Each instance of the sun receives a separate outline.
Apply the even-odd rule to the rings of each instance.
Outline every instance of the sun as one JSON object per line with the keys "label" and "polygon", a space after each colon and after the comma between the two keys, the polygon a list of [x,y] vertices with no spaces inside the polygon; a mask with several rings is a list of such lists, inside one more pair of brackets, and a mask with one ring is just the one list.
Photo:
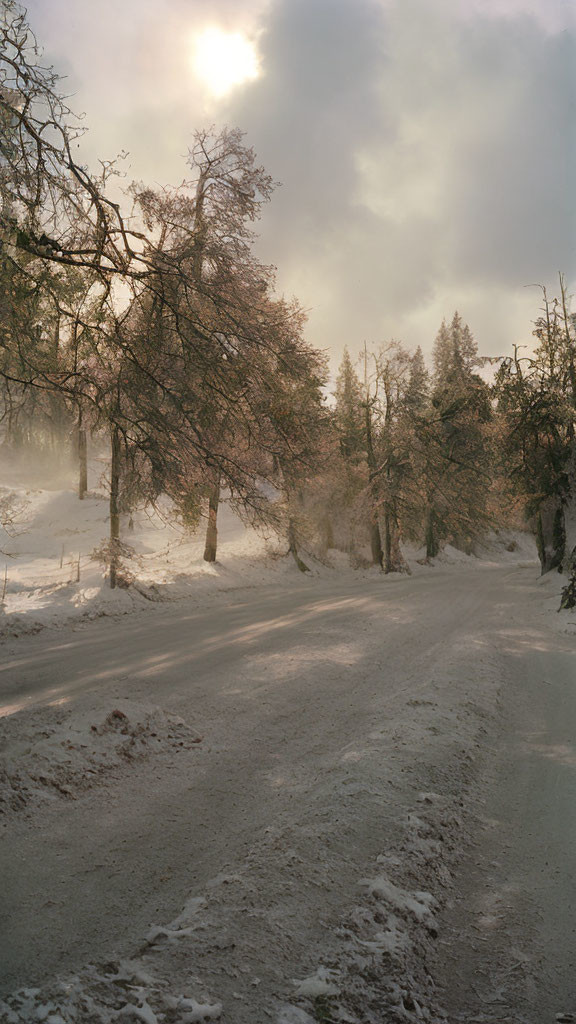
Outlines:
{"label": "sun", "polygon": [[237,85],[259,78],[260,68],[258,55],[254,44],[242,32],[228,32],[216,27],[209,27],[195,37],[192,61],[193,71],[203,83],[214,97],[223,97]]}

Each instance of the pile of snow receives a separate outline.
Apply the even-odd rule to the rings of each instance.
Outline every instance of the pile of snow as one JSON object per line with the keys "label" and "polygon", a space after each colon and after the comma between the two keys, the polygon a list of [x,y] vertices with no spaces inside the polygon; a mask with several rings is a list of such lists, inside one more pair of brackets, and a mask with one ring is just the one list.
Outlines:
{"label": "pile of snow", "polygon": [[[392,737],[396,742],[387,745],[385,763],[391,775],[382,800],[382,815],[390,814],[387,840],[369,875],[358,878],[359,897],[321,950],[303,982],[296,982],[291,996],[277,1013],[276,1024],[308,1024],[308,1020],[342,1021],[351,1024],[446,1022],[435,980],[442,928],[442,914],[452,894],[463,847],[470,843],[479,823],[470,811],[471,795],[485,771],[486,736],[498,728],[498,701],[505,682],[495,655],[484,650],[480,659],[472,644],[464,641],[445,652],[445,660],[433,668],[437,683],[425,700],[407,693],[404,719],[395,710]],[[402,811],[402,792],[409,794],[415,782],[420,784]]]}
{"label": "pile of snow", "polygon": [[[434,897],[429,893],[419,891],[412,893],[407,892],[394,884],[387,875],[379,874],[376,878],[363,880],[361,884],[365,887],[370,895],[384,900],[397,911],[412,914],[418,921],[433,920],[432,909],[436,902]],[[393,930],[395,931],[395,918]]]}
{"label": "pile of snow", "polygon": [[455,569],[459,568],[467,570],[493,565],[506,564],[519,567],[530,567],[539,565],[535,538],[528,531],[503,529],[489,531],[481,541],[476,541],[472,552],[467,552],[449,543],[445,543],[435,558],[427,558],[425,548],[409,543],[402,544],[402,552],[410,572],[419,573],[433,567],[448,567]]}
{"label": "pile of snow", "polygon": [[571,635],[576,635],[576,608],[570,609],[560,609],[562,590],[567,584],[569,579],[568,575],[560,573],[556,570],[552,570],[539,579],[538,584],[540,593],[544,599],[538,612],[545,622],[547,626],[557,633]]}
{"label": "pile of snow", "polygon": [[45,1024],[79,1024],[84,1021],[93,1024],[160,1024],[171,1020],[180,1024],[198,1024],[219,1019],[222,1011],[221,1004],[184,995],[174,995],[168,981],[160,976],[152,976],[143,962],[125,961],[115,961],[100,965],[91,965],[78,974],[61,981],[56,981],[42,989],[30,988],[20,990],[4,1001],[0,1000],[0,1018],[4,1024],[29,1024],[36,1021]]}
{"label": "pile of snow", "polygon": [[[463,821],[458,800],[436,794],[421,794],[420,798],[428,806],[406,816],[404,832],[378,860],[376,877],[360,880],[359,885],[366,895],[363,902],[353,908],[339,930],[340,948],[328,967],[320,966],[314,974],[300,982],[295,982],[294,1003],[284,1004],[277,1017],[277,1024],[297,1024],[322,1019],[345,1021],[349,1024],[379,1024],[384,1019],[391,1022],[445,1021],[444,1013],[437,1003],[437,995],[430,969],[435,957],[439,926],[436,915],[450,890],[452,870],[462,841]],[[425,880],[436,894],[412,887]]]}
{"label": "pile of snow", "polygon": [[158,708],[142,706],[124,700],[105,713],[92,707],[69,710],[61,706],[24,710],[0,720],[0,813],[16,811],[54,799],[73,798],[116,770],[157,753],[184,749],[200,742],[202,738],[183,720]]}
{"label": "pile of snow", "polygon": [[535,538],[530,532],[518,530],[500,530],[498,531],[490,531],[484,539],[475,545],[475,551],[478,557],[502,563],[508,563],[528,566],[539,563]]}
{"label": "pile of snow", "polygon": [[333,970],[320,966],[314,974],[300,981],[296,980],[293,982],[296,988],[295,995],[312,999],[317,999],[318,997],[335,996],[339,994],[339,989],[336,983],[337,979],[337,974]]}

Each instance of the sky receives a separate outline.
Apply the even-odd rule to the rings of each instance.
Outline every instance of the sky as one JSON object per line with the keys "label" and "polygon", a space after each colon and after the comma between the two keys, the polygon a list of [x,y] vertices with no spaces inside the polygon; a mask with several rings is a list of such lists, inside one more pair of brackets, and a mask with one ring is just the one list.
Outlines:
{"label": "sky", "polygon": [[[186,175],[185,156],[194,129],[223,124],[240,127],[269,173],[281,184],[259,222],[258,256],[278,268],[278,289],[297,298],[309,313],[307,336],[313,345],[329,351],[336,366],[346,345],[354,355],[366,341],[373,348],[394,339],[429,353],[441,320],[458,309],[471,328],[484,355],[506,354],[515,342],[530,342],[531,323],[541,305],[537,282],[557,290],[557,271],[576,281],[576,0],[97,0],[29,0],[29,18],[46,58],[65,78],[72,109],[84,113],[88,131],[82,142],[83,158],[91,167],[125,149],[127,177],[151,184],[178,184]],[[197,40],[208,28],[242,34],[255,48],[259,75],[215,96],[193,64]]]}

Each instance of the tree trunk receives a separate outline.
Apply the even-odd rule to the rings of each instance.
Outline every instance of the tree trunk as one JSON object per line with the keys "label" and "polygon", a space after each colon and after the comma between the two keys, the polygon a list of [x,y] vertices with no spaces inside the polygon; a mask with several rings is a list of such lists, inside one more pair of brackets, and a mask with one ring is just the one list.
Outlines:
{"label": "tree trunk", "polygon": [[405,559],[400,546],[400,535],[398,525],[396,518],[390,509],[386,507],[384,519],[384,541],[383,566],[385,573],[396,572],[402,572],[411,573],[409,566]]}
{"label": "tree trunk", "polygon": [[384,541],[383,562],[383,566],[385,573],[389,573],[393,571],[392,548],[392,525],[390,511],[386,507],[384,515]]}
{"label": "tree trunk", "polygon": [[439,547],[435,532],[435,517],[433,509],[430,506],[427,510],[426,521],[426,534],[425,538],[426,542],[426,558],[433,558],[437,556],[439,551]]}
{"label": "tree trunk", "polygon": [[79,480],[78,489],[79,500],[83,500],[87,491],[88,487],[87,454],[87,435],[83,423],[82,409],[80,407],[78,417],[78,433],[77,437],[78,451]]}
{"label": "tree trunk", "polygon": [[217,554],[217,519],[220,495],[220,477],[219,474],[210,490],[209,497],[208,523],[207,527],[204,554],[203,557],[206,562],[215,562]]}
{"label": "tree trunk", "polygon": [[373,564],[378,565],[382,568],[384,556],[382,547],[380,530],[378,521],[373,519],[370,523],[370,536],[372,560]]}
{"label": "tree trunk", "polygon": [[566,549],[566,538],[564,520],[564,510],[560,498],[556,496],[551,496],[542,503],[536,517],[536,540],[542,575],[554,569],[561,569]]}
{"label": "tree trunk", "polygon": [[293,557],[298,568],[302,573],[306,573],[310,571],[309,567],[303,562],[299,555],[297,545],[296,532],[293,520],[290,518],[288,525],[288,536],[289,552]]}
{"label": "tree trunk", "polygon": [[400,533],[396,522],[394,520],[392,533],[391,554],[391,563],[394,571],[400,572],[404,572],[411,576],[411,570],[409,564],[404,557],[400,543]]}
{"label": "tree trunk", "polygon": [[4,381],[3,384],[5,392],[5,400],[7,407],[7,423],[5,439],[7,444],[10,448],[14,447],[14,433],[14,422],[15,418],[14,411],[14,405],[13,398],[8,381]]}
{"label": "tree trunk", "polygon": [[120,462],[121,454],[120,433],[117,427],[113,427],[111,437],[110,499],[110,556],[109,577],[110,589],[116,589],[117,581],[119,557],[120,525],[119,495],[120,477]]}
{"label": "tree trunk", "polygon": [[563,570],[568,573],[572,573],[576,568],[576,439],[571,440],[571,452],[567,469],[568,491],[563,508],[565,535],[565,547],[563,559]]}
{"label": "tree trunk", "polygon": [[[370,485],[370,490],[372,498],[372,505],[370,527],[371,552],[373,564],[378,564],[382,569],[384,556],[383,552],[380,529],[378,520],[377,503],[377,485],[374,479]],[[373,446],[372,433],[371,410],[367,398],[365,410],[365,421],[367,456],[368,467],[371,474],[376,468],[376,461]]]}

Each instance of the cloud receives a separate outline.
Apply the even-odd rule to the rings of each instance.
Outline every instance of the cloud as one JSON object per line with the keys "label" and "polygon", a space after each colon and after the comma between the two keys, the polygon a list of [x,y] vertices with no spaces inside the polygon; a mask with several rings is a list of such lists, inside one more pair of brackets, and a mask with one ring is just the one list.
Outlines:
{"label": "cloud", "polygon": [[[490,327],[490,316],[482,316],[485,349],[502,349],[511,318],[501,315],[505,300],[528,322],[533,299],[522,286],[533,281],[548,281],[560,267],[573,276],[576,227],[570,193],[574,177],[575,33],[561,24],[562,6],[548,5],[549,21],[542,20],[543,9],[495,2],[472,9],[455,3],[412,0],[379,5],[363,0],[278,0],[271,7],[262,49],[270,74],[231,105],[227,114],[243,126],[284,182],[284,193],[265,222],[266,251],[279,253],[283,281],[300,285],[299,294],[312,305],[311,326],[316,340],[335,345],[409,331],[411,340],[429,347],[436,328],[430,316],[449,315],[457,304],[478,313],[483,295],[501,319]],[[438,296],[446,296],[447,308],[438,309]]]}
{"label": "cloud", "polygon": [[440,319],[458,307],[477,334],[482,350],[499,353],[529,330],[538,302],[524,284],[553,281],[558,268],[576,279],[576,223],[571,196],[575,177],[576,17],[572,0],[225,0],[212,0],[209,19],[215,23],[257,34],[264,75],[218,104],[208,100],[189,74],[190,33],[206,23],[207,5],[199,0],[103,0],[97,5],[79,0],[71,8],[67,0],[34,0],[31,13],[59,65],[65,59],[93,132],[91,153],[130,148],[134,176],[160,181],[179,181],[185,171],[182,158],[192,129],[213,121],[241,126],[265,167],[283,183],[262,218],[262,257],[279,265],[279,283],[310,308],[310,340],[339,354],[344,344],[354,347],[395,337],[429,350]]}

